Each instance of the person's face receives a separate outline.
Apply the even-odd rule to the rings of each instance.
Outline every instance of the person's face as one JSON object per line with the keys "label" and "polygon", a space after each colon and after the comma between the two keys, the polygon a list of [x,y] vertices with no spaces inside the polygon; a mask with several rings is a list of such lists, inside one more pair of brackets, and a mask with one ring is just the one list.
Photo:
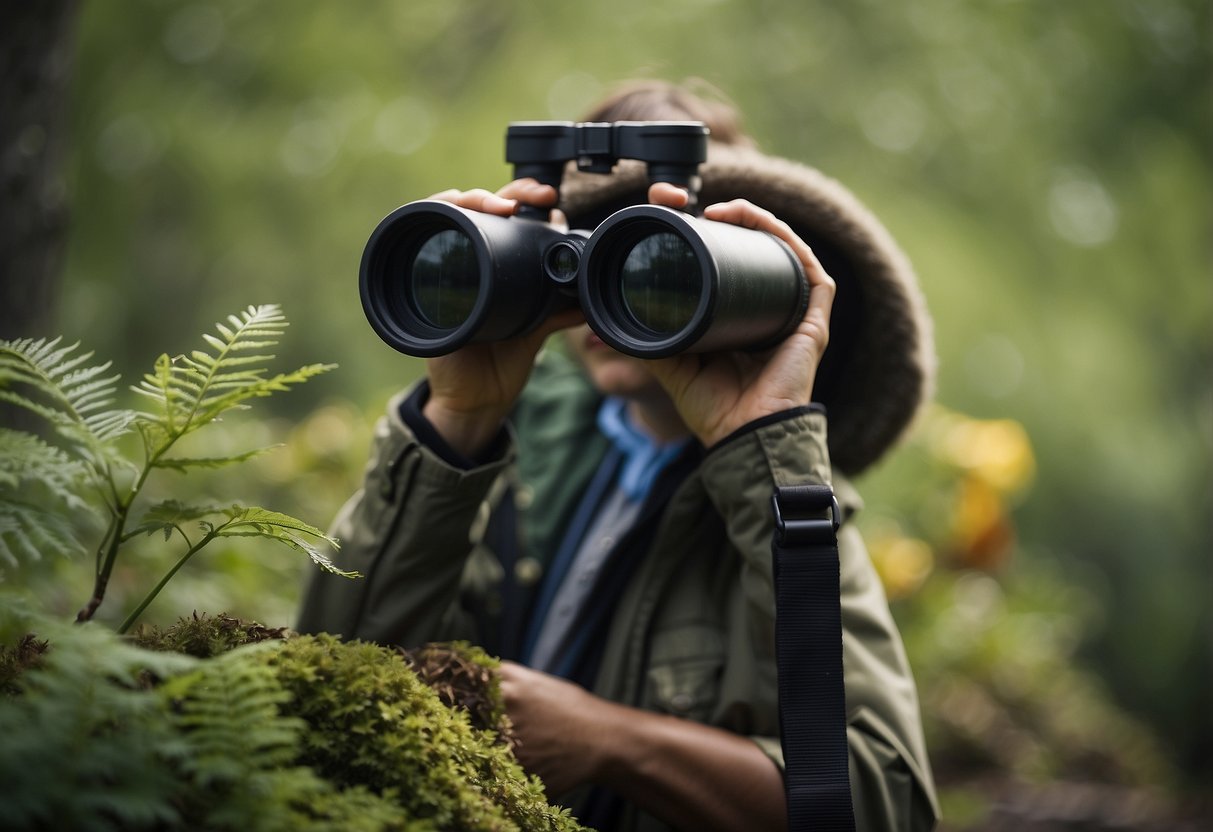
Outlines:
{"label": "person's face", "polygon": [[636,400],[665,395],[663,388],[649,371],[643,361],[623,354],[607,345],[585,324],[565,331],[564,336],[571,353],[582,365],[595,388],[601,393],[632,400]]}

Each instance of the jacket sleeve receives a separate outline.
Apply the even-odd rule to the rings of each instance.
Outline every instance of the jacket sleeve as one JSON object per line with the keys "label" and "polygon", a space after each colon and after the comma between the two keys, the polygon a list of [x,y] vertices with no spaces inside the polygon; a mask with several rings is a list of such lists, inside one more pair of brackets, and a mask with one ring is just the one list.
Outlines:
{"label": "jacket sleeve", "polygon": [[430,641],[474,638],[470,621],[459,606],[460,587],[471,548],[469,532],[491,487],[513,457],[512,446],[496,461],[466,470],[454,467],[422,443],[401,417],[399,408],[408,393],[394,398],[377,427],[363,486],[340,511],[332,531],[342,546],[334,559],[343,569],[359,571],[364,577],[350,580],[330,573],[316,573],[307,589],[297,626],[301,632],[327,632],[347,637],[412,647]]}
{"label": "jacket sleeve", "polygon": [[[922,730],[916,690],[901,641],[882,588],[857,529],[845,522],[838,534],[845,689],[848,715],[849,770],[858,830],[930,830],[938,814]],[[725,520],[728,536],[741,556],[745,616],[755,652],[763,654],[764,664],[773,664],[774,598],[771,542],[775,530],[770,501],[775,486],[832,482],[826,442],[826,417],[820,410],[797,410],[757,426],[713,449],[703,463],[704,483],[710,499]],[[778,736],[753,738],[782,767]],[[835,484],[845,503],[849,488],[844,482]]]}

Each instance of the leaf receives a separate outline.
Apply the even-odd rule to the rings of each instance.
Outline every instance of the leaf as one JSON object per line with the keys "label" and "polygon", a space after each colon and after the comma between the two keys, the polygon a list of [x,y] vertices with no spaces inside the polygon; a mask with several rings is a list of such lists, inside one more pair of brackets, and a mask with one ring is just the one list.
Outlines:
{"label": "leaf", "polygon": [[17,494],[28,484],[35,484],[50,492],[53,498],[71,510],[92,511],[92,506],[79,495],[88,482],[89,471],[85,463],[37,437],[20,431],[0,428],[0,494],[7,492]]}
{"label": "leaf", "polygon": [[157,693],[146,689],[149,676],[161,677],[195,668],[199,662],[180,655],[138,650],[100,627],[69,625],[48,620],[38,622],[38,633],[52,643],[38,668],[23,675],[21,696],[0,696],[0,736],[4,737],[0,763],[0,781],[6,785],[0,805],[0,829],[183,829],[177,801],[183,790],[180,773],[169,763],[183,743]]}
{"label": "leaf", "polygon": [[216,528],[215,535],[220,537],[261,536],[276,540],[295,549],[307,553],[314,563],[327,571],[350,578],[361,577],[361,573],[344,571],[338,568],[313,539],[323,542],[334,548],[339,548],[338,541],[316,528],[288,515],[256,507],[233,506],[228,512],[229,521]]}
{"label": "leaf", "polygon": [[230,511],[230,506],[216,504],[194,505],[186,504],[174,499],[161,501],[144,513],[136,527],[129,532],[127,537],[133,537],[142,534],[151,534],[162,532],[166,541],[171,537],[172,532],[181,526],[209,516],[224,514]]}
{"label": "leaf", "polygon": [[76,353],[79,344],[60,346],[62,338],[0,341],[0,399],[30,411],[48,421],[59,433],[84,449],[89,460],[100,461],[113,453],[112,442],[129,431],[136,416],[132,411],[107,409],[114,399],[119,375],[107,375],[112,363],[82,367],[92,356],[92,352]]}
{"label": "leaf", "polygon": [[155,467],[168,468],[184,473],[193,468],[215,469],[246,461],[273,450],[281,445],[256,449],[241,454],[225,457],[203,458],[162,458],[155,461]]}
{"label": "leaf", "polygon": [[38,561],[48,554],[62,555],[82,553],[84,548],[77,538],[74,522],[79,517],[94,517],[94,507],[80,495],[89,482],[89,468],[84,462],[32,435],[9,429],[0,429],[0,561],[16,568],[20,562]]}
{"label": "leaf", "polygon": [[[152,371],[133,390],[155,402],[160,413],[148,417],[160,426],[161,445],[151,447],[154,456],[181,436],[215,420],[226,411],[240,406],[248,399],[271,395],[332,369],[334,365],[309,365],[292,372],[264,378],[273,355],[264,353],[248,354],[249,350],[261,350],[275,346],[288,324],[278,305],[249,306],[240,316],[230,315],[227,324],[216,324],[217,335],[206,333],[202,337],[207,349],[197,349],[175,358],[162,354]],[[192,466],[192,461],[176,465],[161,462],[166,467]],[[212,467],[228,462],[216,462],[212,465],[200,461],[196,464]],[[143,431],[145,441],[157,434]]]}
{"label": "leaf", "polygon": [[163,354],[156,360],[152,374],[145,374],[143,381],[137,386],[130,388],[135,392],[148,397],[160,404],[163,412],[163,423],[170,432],[175,431],[177,419],[176,407],[174,398],[171,394],[172,388],[173,361],[167,354]]}
{"label": "leaf", "polygon": [[279,706],[290,698],[278,683],[270,666],[254,656],[278,648],[276,644],[264,642],[228,651],[201,664],[194,672],[168,680],[160,692],[165,702],[172,702],[171,717],[191,746],[180,762],[195,782],[204,787],[220,783],[237,787],[258,770],[273,770],[290,764],[294,761],[300,732],[306,726],[302,720],[280,716]]}
{"label": "leaf", "polygon": [[16,568],[22,562],[37,562],[47,555],[77,555],[85,552],[85,548],[76,538],[70,516],[59,510],[49,510],[40,506],[6,498],[0,505],[0,561]]}

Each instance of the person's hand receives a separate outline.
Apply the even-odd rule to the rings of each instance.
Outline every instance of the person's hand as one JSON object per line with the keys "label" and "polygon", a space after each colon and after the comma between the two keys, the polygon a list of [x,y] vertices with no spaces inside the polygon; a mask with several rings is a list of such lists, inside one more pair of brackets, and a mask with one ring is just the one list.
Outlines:
{"label": "person's hand", "polygon": [[[427,359],[427,372],[430,384],[430,396],[423,409],[423,413],[450,447],[472,459],[492,441],[528,379],[535,357],[548,335],[582,320],[578,309],[556,313],[530,333],[510,340],[470,344],[450,354]],[[511,182],[495,193],[480,189],[466,191],[448,190],[431,197],[468,209],[507,217],[513,215],[520,203],[551,208],[557,201],[557,190],[532,179],[522,179]]]}
{"label": "person's hand", "polygon": [[612,710],[619,706],[593,695],[577,685],[560,678],[505,660],[498,671],[506,712],[512,723],[517,740],[515,755],[527,771],[540,777],[550,798],[559,795],[579,785],[595,780],[605,738],[601,726]]}
{"label": "person's hand", "polygon": [[[703,217],[768,232],[787,243],[803,266],[810,290],[808,307],[797,329],[775,349],[762,353],[733,352],[683,355],[649,361],[650,370],[669,394],[686,426],[709,448],[745,424],[768,415],[809,403],[817,367],[827,346],[830,314],[835,294],[835,284],[806,243],[775,215],[743,199],[706,207]],[[649,188],[650,202],[680,209],[688,202],[686,192],[670,184],[657,183]]]}
{"label": "person's hand", "polygon": [[752,739],[714,727],[608,701],[568,681],[507,661],[498,668],[502,696],[518,742],[513,752],[526,770],[542,779],[550,800],[588,782],[601,784],[653,814],[681,828],[703,830],[783,829],[786,821],[783,778],[780,770]]}

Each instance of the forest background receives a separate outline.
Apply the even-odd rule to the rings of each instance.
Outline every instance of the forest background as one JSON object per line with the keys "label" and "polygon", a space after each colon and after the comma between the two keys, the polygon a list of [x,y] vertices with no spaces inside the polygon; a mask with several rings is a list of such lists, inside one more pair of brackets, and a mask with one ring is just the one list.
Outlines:
{"label": "forest background", "polygon": [[[900,454],[863,477],[865,531],[908,638],[938,742],[951,738],[958,765],[980,759],[1030,779],[1106,775],[1107,766],[1065,767],[1083,748],[1006,755],[1005,746],[1098,744],[1099,724],[1084,733],[1022,716],[1028,703],[1065,721],[1099,701],[1138,727],[1161,762],[1133,783],[1182,795],[1212,773],[1213,333],[1210,6],[1201,0],[1037,0],[878,2],[684,0],[579,4],[443,0],[349,3],[132,0],[78,4],[59,0],[26,30],[5,35],[5,62],[35,65],[42,85],[3,130],[5,174],[36,167],[41,177],[33,207],[5,200],[0,336],[65,334],[114,364],[133,384],[161,351],[186,351],[213,322],[245,304],[281,302],[294,326],[280,353],[283,366],[331,360],[341,367],[226,430],[233,451],[276,440],[286,447],[255,462],[258,476],[192,487],[231,489],[324,526],[356,486],[373,424],[389,394],[421,373],[420,363],[389,351],[367,327],[356,296],[357,263],[370,229],[395,206],[449,187],[497,187],[509,178],[502,156],[504,128],[512,120],[573,119],[616,81],[636,77],[701,78],[739,104],[763,150],[807,162],[842,181],[880,216],[914,262],[934,317],[940,365],[937,401]],[[149,620],[170,620],[195,608],[289,624],[305,576],[299,563],[235,547],[192,564],[148,612]],[[52,559],[7,584],[67,613],[87,598],[86,568]],[[137,558],[114,580],[112,616],[139,591]],[[36,220],[45,228],[41,259],[22,254],[12,235]],[[1048,687],[1061,668],[1083,674],[1078,699]],[[984,678],[979,697],[957,680]]]}

